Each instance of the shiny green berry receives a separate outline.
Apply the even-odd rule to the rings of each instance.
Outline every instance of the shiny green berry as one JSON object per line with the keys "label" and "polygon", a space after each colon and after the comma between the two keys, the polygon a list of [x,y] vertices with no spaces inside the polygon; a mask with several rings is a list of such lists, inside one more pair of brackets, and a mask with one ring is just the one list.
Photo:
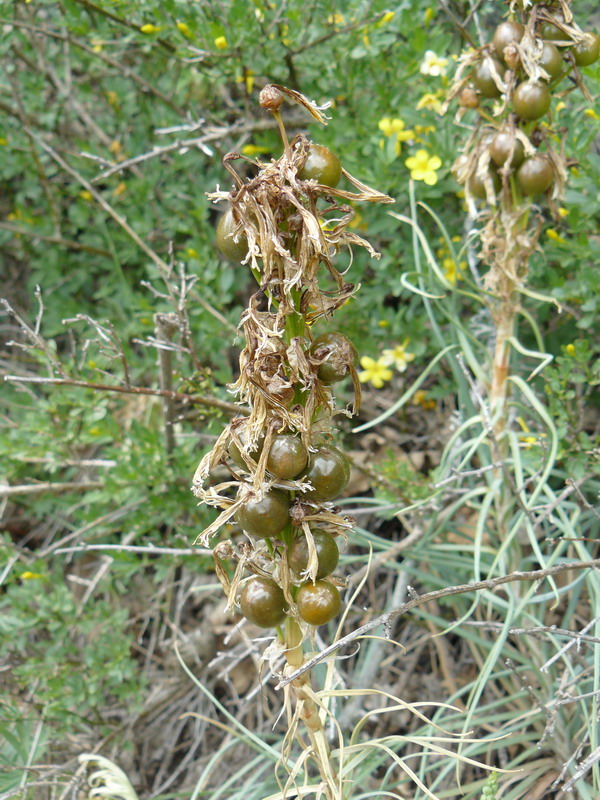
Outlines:
{"label": "shiny green berry", "polygon": [[[316,579],[324,578],[335,570],[339,559],[339,550],[334,537],[326,531],[319,529],[315,529],[311,531],[314,541],[318,564]],[[288,565],[299,574],[305,572],[308,566],[309,552],[307,538],[303,533],[295,536],[288,551]]]}
{"label": "shiny green berry", "polygon": [[265,493],[261,500],[247,500],[236,512],[235,519],[243,530],[257,538],[269,538],[277,535],[285,528],[289,521],[289,508],[290,504],[289,497],[286,492],[276,489],[272,489]]}
{"label": "shiny green berry", "polygon": [[501,93],[494,80],[492,74],[491,65],[493,64],[498,75],[502,77],[505,69],[497,58],[485,57],[474,66],[471,78],[472,82],[481,95],[487,98],[495,98],[499,97]]}
{"label": "shiny green berry", "polygon": [[499,24],[496,29],[493,38],[493,46],[499,58],[504,60],[504,52],[505,48],[520,42],[523,37],[525,29],[523,25],[517,22],[511,21],[506,21]]}
{"label": "shiny green berry", "polygon": [[236,262],[240,262],[244,260],[248,253],[248,243],[246,237],[242,232],[237,234],[237,241],[233,238],[236,227],[231,208],[228,208],[218,221],[216,232],[216,242],[217,246],[223,255],[230,260]]}
{"label": "shiny green berry", "polygon": [[[487,200],[487,194],[483,178],[477,174],[473,174],[469,179],[467,183],[469,191],[476,198],[483,200]],[[489,174],[494,191],[497,195],[501,188],[501,180],[499,175],[494,169],[490,169]]]}
{"label": "shiny green berry", "polygon": [[319,183],[334,188],[338,183],[342,174],[342,169],[340,159],[328,148],[319,144],[311,143],[306,160],[302,168],[298,172],[298,177],[302,180],[315,180]]}
{"label": "shiny green berry", "polygon": [[575,62],[578,66],[588,66],[596,62],[600,56],[600,36],[593,32],[589,32],[584,34],[583,40],[573,46],[572,51],[574,56]]}
{"label": "shiny green berry", "polygon": [[269,472],[282,480],[291,480],[301,473],[306,467],[308,460],[308,451],[298,436],[290,434],[282,434],[274,437],[269,451],[266,465]]}
{"label": "shiny green berry", "polygon": [[314,453],[310,455],[308,469],[304,477],[308,481],[310,481],[314,488],[305,494],[306,498],[318,502],[330,501],[338,497],[348,484],[350,476],[350,464],[346,456],[338,449],[333,446],[329,445],[320,448]]}
{"label": "shiny green berry", "polygon": [[499,167],[503,166],[510,158],[510,167],[517,167],[524,161],[525,155],[524,147],[521,141],[509,132],[505,131],[498,131],[492,140],[489,148],[490,152],[490,156],[495,165]]}
{"label": "shiny green berry", "polygon": [[532,196],[545,192],[552,186],[555,177],[554,170],[551,163],[546,157],[539,155],[535,155],[525,161],[517,171],[517,181],[523,194],[527,196]]}
{"label": "shiny green berry", "polygon": [[241,612],[249,621],[260,627],[267,628],[273,627],[282,623],[286,616],[286,607],[285,598],[282,590],[272,578],[260,576],[256,576],[249,579],[243,586],[239,600]]}
{"label": "shiny green berry", "polygon": [[556,46],[551,42],[543,42],[542,50],[538,62],[539,66],[543,68],[549,75],[551,79],[555,79],[562,73],[564,66],[564,62],[561,54]]}
{"label": "shiny green berry", "polygon": [[533,81],[524,81],[517,86],[514,92],[512,100],[512,107],[516,114],[522,119],[530,121],[539,119],[549,110],[551,102],[551,94],[550,90],[546,84]]}
{"label": "shiny green berry", "polygon": [[327,581],[319,580],[314,583],[310,582],[303,584],[298,591],[296,599],[299,614],[302,619],[312,625],[317,626],[325,624],[338,615],[341,609],[341,599],[337,588]]}

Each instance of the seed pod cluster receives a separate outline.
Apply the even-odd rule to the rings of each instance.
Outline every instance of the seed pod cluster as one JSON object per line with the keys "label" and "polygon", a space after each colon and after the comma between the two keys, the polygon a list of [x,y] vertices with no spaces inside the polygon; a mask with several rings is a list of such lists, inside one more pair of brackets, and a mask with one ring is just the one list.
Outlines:
{"label": "seed pod cluster", "polygon": [[[232,420],[195,472],[193,491],[202,502],[221,509],[218,519],[198,537],[204,544],[228,522],[235,522],[241,534],[237,547],[222,540],[215,549],[215,568],[228,596],[229,604],[259,627],[279,626],[289,615],[307,628],[326,623],[340,612],[339,579],[331,577],[339,558],[338,541],[353,524],[333,504],[347,486],[350,475],[350,461],[334,442],[334,416],[356,412],[360,403],[356,348],[344,333],[319,331],[319,321],[330,317],[356,290],[335,267],[335,257],[342,246],[361,246],[378,258],[368,242],[347,228],[355,214],[348,201],[393,203],[393,199],[368,187],[344,171],[338,158],[327,148],[300,134],[288,142],[280,113],[280,96],[301,104],[318,122],[326,122],[320,110],[297,92],[273,86],[263,88],[261,104],[273,113],[282,134],[284,154],[268,164],[252,159],[257,174],[243,182],[231,165],[240,155],[228,154],[223,162],[237,183],[232,191],[209,194],[214,201],[227,200],[227,207],[217,229],[217,246],[239,271],[250,270],[259,284],[239,323],[246,343],[240,355],[240,374],[232,388],[247,413]],[[348,378],[353,382],[354,398],[351,410],[337,406],[332,386]],[[206,485],[213,470],[226,466],[231,478],[217,485]],[[353,190],[337,188],[342,175]]]}
{"label": "seed pod cluster", "polygon": [[474,210],[476,201],[483,201],[491,207],[523,197],[524,203],[545,193],[551,205],[561,195],[566,178],[565,158],[551,145],[553,135],[551,113],[553,98],[561,96],[561,84],[568,76],[587,94],[578,69],[591,64],[600,58],[600,38],[595,32],[582,30],[577,24],[570,9],[570,0],[562,0],[558,3],[527,0],[512,0],[509,4],[509,18],[498,25],[487,44],[463,57],[450,95],[458,99],[461,116],[473,108],[480,115],[480,121],[454,168],[455,177],[465,186],[466,198]]}

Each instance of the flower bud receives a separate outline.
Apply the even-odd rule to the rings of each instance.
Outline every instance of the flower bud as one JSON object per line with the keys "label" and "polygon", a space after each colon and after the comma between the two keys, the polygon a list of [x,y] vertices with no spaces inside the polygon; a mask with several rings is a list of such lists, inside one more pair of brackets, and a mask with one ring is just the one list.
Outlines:
{"label": "flower bud", "polygon": [[268,83],[261,91],[259,97],[259,103],[261,107],[272,112],[277,112],[283,102],[283,94],[274,86]]}

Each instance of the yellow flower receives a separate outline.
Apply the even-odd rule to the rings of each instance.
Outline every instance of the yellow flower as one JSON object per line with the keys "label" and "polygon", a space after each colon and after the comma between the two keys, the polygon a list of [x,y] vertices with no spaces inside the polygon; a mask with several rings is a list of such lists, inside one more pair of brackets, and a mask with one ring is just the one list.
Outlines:
{"label": "yellow flower", "polygon": [[548,238],[560,244],[566,243],[566,240],[555,230],[550,228],[545,232]]}
{"label": "yellow flower", "polygon": [[586,108],[583,113],[587,116],[595,120],[600,120],[600,115],[592,108]]}
{"label": "yellow flower", "polygon": [[126,191],[126,186],[125,182],[120,182],[115,188],[113,191],[113,195],[118,198],[119,197],[123,195]]}
{"label": "yellow flower", "polygon": [[413,132],[409,130],[405,130],[405,122],[399,118],[395,118],[383,117],[378,124],[378,128],[388,137],[395,135],[403,141],[412,138]]}
{"label": "yellow flower", "polygon": [[448,58],[438,57],[435,52],[431,50],[427,50],[420,68],[420,72],[425,75],[438,76],[445,76],[448,64]]}
{"label": "yellow flower", "polygon": [[381,319],[383,320],[379,320],[377,324],[378,324],[379,327],[384,328],[389,327],[391,323],[387,320],[385,319]]}
{"label": "yellow flower", "polygon": [[423,20],[425,24],[428,24],[433,18],[435,13],[433,8],[427,8],[424,14]]}
{"label": "yellow flower", "polygon": [[387,11],[379,21],[378,25],[381,27],[391,21],[395,16],[395,12],[391,11]]}
{"label": "yellow flower", "polygon": [[112,90],[107,90],[106,95],[107,101],[111,107],[116,108],[118,105],[118,95],[116,91]]}
{"label": "yellow flower", "polygon": [[114,155],[118,155],[121,151],[122,147],[121,143],[117,140],[113,140],[110,144],[108,150]]}
{"label": "yellow flower", "polygon": [[244,74],[236,78],[236,82],[239,83],[245,82],[247,94],[251,93],[255,82],[254,73],[253,71],[248,69],[244,69]]}
{"label": "yellow flower", "polygon": [[364,370],[359,373],[359,379],[361,383],[370,382],[376,388],[382,388],[385,381],[391,380],[393,373],[381,359],[376,361],[368,356],[363,356],[359,361]]}
{"label": "yellow flower", "polygon": [[558,213],[561,218],[567,217],[569,213],[568,209],[567,209],[563,207],[559,207],[558,209]]}
{"label": "yellow flower", "polygon": [[572,344],[568,344],[565,348],[565,352],[569,355],[571,356],[575,355],[576,349],[574,345]]}
{"label": "yellow flower", "polygon": [[329,24],[338,25],[344,24],[346,18],[340,13],[335,13],[327,16],[327,21]]}
{"label": "yellow flower", "polygon": [[43,576],[42,574],[29,571],[24,571],[19,577],[23,580],[41,579]]}
{"label": "yellow flower", "polygon": [[[362,36],[362,40],[365,47],[368,48],[370,47],[370,40],[367,32],[365,32]],[[369,30],[365,29],[365,31]]]}
{"label": "yellow flower", "polygon": [[455,284],[457,280],[463,280],[463,275],[462,271],[466,266],[466,262],[461,262],[461,264],[457,265],[455,259],[448,257],[443,259],[442,265],[444,270],[444,275],[449,282],[453,285]]}
{"label": "yellow flower", "polygon": [[145,34],[153,34],[158,32],[162,29],[160,27],[150,23],[141,26],[140,31]]}
{"label": "yellow flower", "polygon": [[416,108],[418,110],[425,108],[431,109],[437,114],[441,115],[443,111],[443,105],[440,98],[444,96],[444,90],[439,90],[434,93],[425,93],[418,102]]}
{"label": "yellow flower", "polygon": [[387,366],[394,365],[399,372],[403,372],[407,369],[408,363],[415,359],[415,355],[406,351],[406,348],[409,342],[408,337],[401,345],[397,345],[392,349],[384,349],[381,357],[380,362]]}
{"label": "yellow flower", "polygon": [[423,390],[417,390],[414,395],[412,399],[412,403],[416,405],[420,405],[424,410],[432,410],[436,408],[436,401],[427,397],[427,392]]}
{"label": "yellow flower", "polygon": [[87,201],[93,200],[93,196],[89,190],[82,190],[79,194],[79,196],[83,199]]}
{"label": "yellow flower", "polygon": [[191,258],[196,258],[198,257],[198,253],[194,248],[190,247],[186,249],[186,255]]}
{"label": "yellow flower", "polygon": [[564,101],[559,101],[556,105],[555,109],[555,113],[557,114],[568,106],[566,104]]}
{"label": "yellow flower", "polygon": [[[394,148],[396,155],[399,155],[401,151],[401,142],[407,141],[415,138],[414,131],[405,128],[405,122],[399,118],[395,118],[383,117],[378,124],[379,129],[383,132],[386,137],[395,139]],[[385,145],[385,141],[381,139],[380,146],[382,150]]]}
{"label": "yellow flower", "polygon": [[93,39],[92,41],[91,39],[92,48],[93,52],[94,52],[98,53],[102,51],[104,42],[102,39]]}
{"label": "yellow flower", "polygon": [[519,438],[525,448],[528,449],[533,445],[538,443],[540,438],[543,438],[545,434],[531,435],[531,432],[527,424],[523,418],[520,416],[516,419],[524,434],[519,434]]}
{"label": "yellow flower", "polygon": [[438,178],[436,171],[441,167],[442,163],[441,159],[436,155],[430,156],[426,150],[420,148],[415,155],[407,159],[405,164],[410,171],[412,180],[422,180],[428,185],[436,185]]}
{"label": "yellow flower", "polygon": [[271,148],[265,146],[261,146],[252,144],[247,144],[242,147],[241,152],[243,154],[251,157],[259,154],[266,153],[270,152]]}
{"label": "yellow flower", "polygon": [[185,36],[188,38],[192,38],[192,33],[188,25],[184,22],[177,22],[176,25],[177,29]]}
{"label": "yellow flower", "polygon": [[228,45],[227,41],[225,36],[220,36],[214,39],[214,43],[218,50],[219,49],[226,49]]}

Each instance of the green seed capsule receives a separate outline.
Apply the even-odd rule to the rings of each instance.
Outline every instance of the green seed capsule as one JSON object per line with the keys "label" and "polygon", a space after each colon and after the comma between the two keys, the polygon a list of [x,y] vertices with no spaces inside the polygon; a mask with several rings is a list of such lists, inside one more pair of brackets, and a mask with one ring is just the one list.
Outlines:
{"label": "green seed capsule", "polygon": [[236,511],[235,518],[239,525],[248,533],[258,538],[269,538],[277,535],[285,528],[289,521],[289,498],[286,492],[272,488],[261,500],[248,500]]}
{"label": "green seed capsule", "polygon": [[[317,555],[318,567],[316,575],[316,579],[324,578],[335,570],[339,559],[339,549],[333,536],[327,532],[319,529],[311,530],[314,541]],[[300,574],[307,569],[309,557],[308,543],[305,534],[295,536],[288,552],[288,562],[291,568]]]}

